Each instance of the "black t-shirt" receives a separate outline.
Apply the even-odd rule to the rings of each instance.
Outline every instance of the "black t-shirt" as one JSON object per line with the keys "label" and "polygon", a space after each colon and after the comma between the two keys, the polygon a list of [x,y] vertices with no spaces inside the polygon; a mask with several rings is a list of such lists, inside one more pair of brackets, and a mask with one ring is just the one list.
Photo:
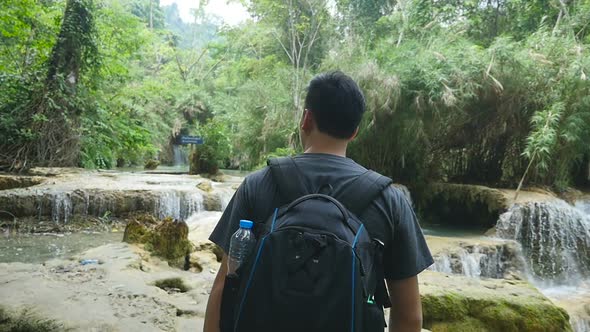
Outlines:
{"label": "black t-shirt", "polygon": [[[385,278],[395,280],[405,279],[416,275],[434,263],[412,207],[402,192],[393,185],[384,190],[381,196],[370,205],[360,218],[372,237],[380,240],[385,245],[383,261]],[[239,226],[239,220],[246,219],[258,222],[265,222],[274,210],[282,205],[278,187],[272,176],[270,169],[267,167],[248,176],[237,190],[210,237],[211,242],[217,243],[228,254],[230,238]],[[327,184],[331,185],[336,193],[341,186],[347,186],[358,176],[365,172],[365,168],[348,158],[326,154],[303,154],[294,158],[300,172],[302,179],[314,192]]]}

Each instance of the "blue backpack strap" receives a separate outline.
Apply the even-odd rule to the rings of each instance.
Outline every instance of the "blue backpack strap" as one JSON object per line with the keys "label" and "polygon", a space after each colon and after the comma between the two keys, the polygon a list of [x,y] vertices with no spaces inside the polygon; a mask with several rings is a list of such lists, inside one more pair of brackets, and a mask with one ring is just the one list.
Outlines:
{"label": "blue backpack strap", "polygon": [[366,210],[373,201],[377,199],[384,190],[394,182],[391,179],[371,170],[368,170],[356,178],[353,182],[342,189],[334,195],[348,210],[352,212],[358,217]]}
{"label": "blue backpack strap", "polygon": [[[340,190],[336,197],[348,210],[352,212],[358,217],[369,207],[371,203],[377,199],[386,188],[390,186],[393,182],[390,178],[383,176],[376,172],[368,170],[356,178],[351,184],[347,185],[344,189]],[[377,264],[376,278],[377,276],[375,295],[375,299],[378,304],[386,308],[391,307],[389,295],[385,282],[382,264]],[[379,243],[377,250],[384,250],[382,243]],[[382,258],[382,252],[378,252],[376,257]]]}
{"label": "blue backpack strap", "polygon": [[301,173],[292,157],[283,157],[281,158],[275,158],[269,159],[267,163],[270,168],[273,177],[279,188],[279,191],[285,203],[293,201],[307,194],[311,193],[308,188]]}

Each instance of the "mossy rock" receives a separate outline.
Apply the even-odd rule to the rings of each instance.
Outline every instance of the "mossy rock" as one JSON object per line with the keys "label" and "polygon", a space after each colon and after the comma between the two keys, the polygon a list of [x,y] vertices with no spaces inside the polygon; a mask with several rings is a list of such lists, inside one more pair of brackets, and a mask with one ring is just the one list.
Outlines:
{"label": "mossy rock", "polygon": [[189,264],[189,256],[193,249],[192,243],[188,239],[188,225],[184,222],[179,222],[175,221],[171,218],[167,218],[157,223],[154,222],[155,218],[145,215],[141,215],[132,220],[128,221],[123,240],[124,242],[138,244],[144,244],[146,250],[159,257],[166,259],[170,265],[178,268],[187,269]]}
{"label": "mossy rock", "polygon": [[212,186],[211,181],[207,180],[203,180],[197,184],[197,188],[203,191],[208,193],[213,191],[213,187]]}
{"label": "mossy rock", "polygon": [[427,271],[420,275],[421,285],[421,293],[424,321],[424,327],[434,332],[494,332],[498,331],[507,332],[563,332],[572,331],[569,321],[569,316],[564,310],[556,306],[525,281],[512,281],[497,279],[478,279],[459,276],[451,276],[435,272]]}
{"label": "mossy rock", "polygon": [[172,218],[165,218],[160,224],[156,226],[150,240],[152,250],[155,254],[168,260],[183,258],[192,251],[192,245],[188,238],[188,234],[189,230],[188,225],[184,222],[173,221]]}
{"label": "mossy rock", "polygon": [[125,229],[124,234],[123,241],[128,243],[135,244],[146,244],[151,238],[151,234],[152,230],[160,221],[153,216],[148,214],[138,214],[127,220],[127,225]]}
{"label": "mossy rock", "polygon": [[151,159],[149,160],[147,160],[144,165],[144,168],[148,170],[155,170],[160,164],[161,163],[157,160]]}
{"label": "mossy rock", "polygon": [[137,221],[129,221],[125,229],[123,240],[124,242],[133,244],[138,243],[145,244],[146,240],[146,235],[149,231],[146,226]]}

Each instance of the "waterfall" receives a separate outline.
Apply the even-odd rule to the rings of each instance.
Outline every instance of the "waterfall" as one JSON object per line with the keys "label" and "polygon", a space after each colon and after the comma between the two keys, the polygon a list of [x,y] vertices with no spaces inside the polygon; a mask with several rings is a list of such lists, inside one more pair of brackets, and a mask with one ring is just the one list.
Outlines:
{"label": "waterfall", "polygon": [[534,280],[546,286],[554,285],[577,284],[582,280],[590,277],[590,218],[582,211],[561,200],[554,200],[546,202],[534,202],[515,205],[502,215],[497,225],[497,235],[502,238],[515,240],[521,244],[529,272]]}
{"label": "waterfall", "polygon": [[199,212],[204,210],[204,199],[202,194],[198,192],[165,191],[160,193],[155,208],[155,214],[161,218],[171,217],[177,220],[185,220],[195,213]]}
{"label": "waterfall", "polygon": [[185,152],[180,145],[173,145],[174,166],[179,166],[186,165],[187,163],[187,157]]}
{"label": "waterfall", "polygon": [[512,243],[507,242],[501,244],[488,246],[468,245],[437,254],[434,258],[434,263],[429,269],[435,271],[450,274],[458,274],[475,278],[483,277],[488,278],[501,278],[510,273],[519,270],[522,264],[519,259],[517,250]]}
{"label": "waterfall", "polygon": [[451,259],[449,255],[445,254],[441,254],[441,255],[434,257],[434,264],[429,267],[429,270],[448,274],[452,274],[453,270],[451,266]]}
{"label": "waterfall", "polygon": [[56,192],[51,195],[52,209],[52,221],[58,224],[61,220],[65,225],[72,216],[72,207],[71,194],[64,192]]}
{"label": "waterfall", "polygon": [[576,317],[571,317],[570,322],[572,326],[573,331],[578,332],[590,332],[590,321]]}
{"label": "waterfall", "polygon": [[469,253],[465,250],[460,250],[460,259],[462,266],[463,274],[468,277],[476,277],[476,278],[481,276],[481,260],[484,255],[480,254],[478,249],[479,248],[475,247],[472,253]]}
{"label": "waterfall", "polygon": [[583,200],[580,200],[576,201],[574,206],[578,209],[589,215],[590,215],[590,201]]}

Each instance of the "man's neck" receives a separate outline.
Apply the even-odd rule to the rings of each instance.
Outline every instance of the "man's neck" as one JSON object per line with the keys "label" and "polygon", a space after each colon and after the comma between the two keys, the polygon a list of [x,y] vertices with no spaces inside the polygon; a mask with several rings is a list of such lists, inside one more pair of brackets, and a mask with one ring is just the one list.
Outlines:
{"label": "man's neck", "polygon": [[328,154],[337,156],[346,157],[347,144],[343,144],[339,142],[335,144],[328,144],[316,143],[306,146],[304,153],[309,153]]}

